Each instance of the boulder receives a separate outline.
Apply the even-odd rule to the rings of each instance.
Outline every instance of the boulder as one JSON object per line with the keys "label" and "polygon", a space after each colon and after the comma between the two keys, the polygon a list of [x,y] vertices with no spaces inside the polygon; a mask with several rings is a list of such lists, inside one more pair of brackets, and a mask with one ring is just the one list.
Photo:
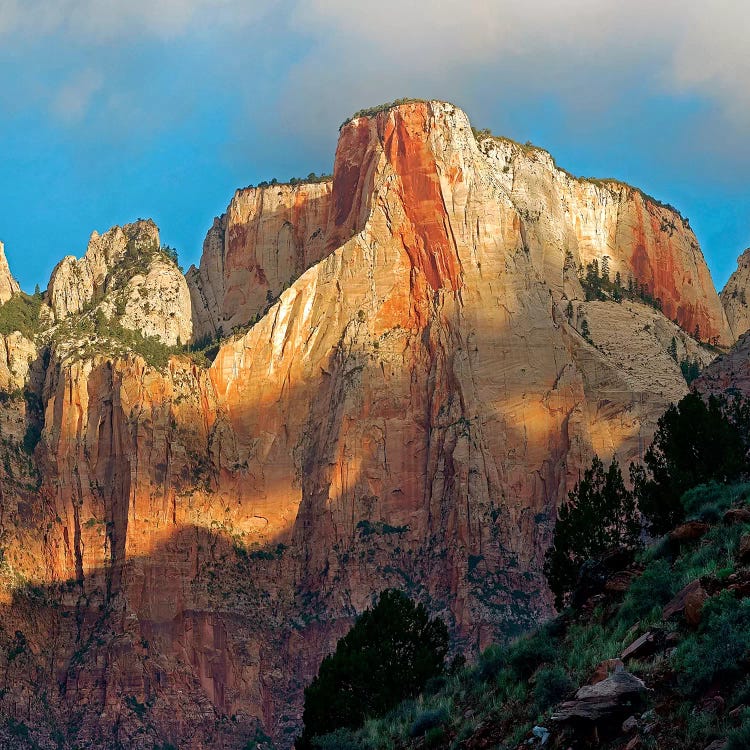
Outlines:
{"label": "boulder", "polygon": [[693,520],[682,524],[670,532],[669,537],[670,541],[678,543],[682,543],[692,541],[699,539],[707,533],[710,528],[709,524],[701,521]]}
{"label": "boulder", "polygon": [[692,627],[697,627],[700,623],[702,615],[702,611],[705,601],[709,598],[707,592],[701,586],[688,592],[685,598],[685,603],[684,616],[688,625]]}
{"label": "boulder", "polygon": [[638,659],[650,656],[660,650],[663,644],[664,640],[663,634],[658,631],[647,631],[623,650],[621,657],[623,662],[633,658]]}
{"label": "boulder", "polygon": [[663,608],[662,619],[666,622],[676,615],[684,613],[689,599],[690,601],[691,612],[693,616],[708,596],[699,579],[696,579],[680,590],[670,602]]}
{"label": "boulder", "polygon": [[583,723],[605,724],[616,722],[618,729],[623,719],[633,714],[634,707],[639,706],[648,689],[641,679],[624,670],[616,672],[604,680],[593,685],[585,685],[578,690],[574,698],[559,705],[551,719],[558,723],[578,724]]}
{"label": "boulder", "polygon": [[596,684],[608,678],[613,673],[624,669],[623,660],[615,658],[606,660],[600,663],[595,669],[589,684],[592,685]]}
{"label": "boulder", "polygon": [[726,511],[723,517],[724,524],[733,525],[743,523],[750,523],[750,509],[746,508],[731,508]]}

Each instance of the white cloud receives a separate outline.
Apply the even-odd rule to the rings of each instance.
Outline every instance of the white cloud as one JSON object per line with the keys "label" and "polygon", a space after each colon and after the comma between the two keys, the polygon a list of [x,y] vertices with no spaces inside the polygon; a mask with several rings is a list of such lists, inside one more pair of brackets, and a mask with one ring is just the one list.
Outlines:
{"label": "white cloud", "polygon": [[93,96],[103,87],[103,76],[98,70],[86,69],[76,74],[60,87],[56,94],[52,103],[52,110],[63,121],[70,124],[78,122],[86,115]]}
{"label": "white cloud", "polygon": [[275,6],[275,0],[146,0],[27,0],[21,5],[15,0],[0,0],[0,31],[44,35],[61,33],[69,37],[98,42],[118,37],[130,38],[145,33],[162,38],[172,38],[185,33],[198,22],[208,27],[238,22],[245,24],[261,17]]}
{"label": "white cloud", "polygon": [[630,67],[642,76],[641,63],[648,61],[654,82],[666,93],[695,94],[716,102],[723,112],[750,123],[750,57],[747,53],[746,31],[750,26],[750,4],[743,0],[660,0],[659,4],[648,0],[511,0],[381,0],[377,3],[353,3],[349,0],[310,0],[299,2],[293,19],[298,28],[309,28],[323,40],[310,58],[300,64],[294,74],[305,82],[296,87],[298,94],[308,88],[315,74],[326,75],[325,67],[335,66],[335,59],[345,59],[345,79],[362,73],[358,91],[365,94],[369,86],[377,90],[377,82],[398,74],[408,89],[410,81],[462,77],[470,87],[469,74],[491,75],[511,69],[520,82],[542,89],[573,75],[587,80],[600,79],[605,93],[610,79],[622,80]]}

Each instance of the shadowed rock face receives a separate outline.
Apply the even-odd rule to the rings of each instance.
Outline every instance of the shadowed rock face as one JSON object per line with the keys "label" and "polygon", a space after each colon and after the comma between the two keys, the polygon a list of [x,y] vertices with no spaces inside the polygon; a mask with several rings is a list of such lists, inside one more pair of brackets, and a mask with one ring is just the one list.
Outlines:
{"label": "shadowed rock face", "polygon": [[[450,623],[456,648],[471,651],[509,637],[551,613],[551,601],[540,571],[557,508],[594,452],[626,462],[641,455],[665,406],[688,392],[678,366],[665,351],[674,336],[681,352],[700,354],[694,342],[661,313],[636,303],[585,302],[574,272],[565,271],[566,249],[577,264],[610,253],[614,271],[637,274],[668,253],[675,278],[641,279],[674,304],[680,324],[727,337],[726,321],[692,235],[677,216],[622,187],[581,183],[555,168],[546,154],[494,140],[477,143],[465,114],[448,103],[407,104],[345,125],[338,143],[333,183],[240,190],[208,235],[200,268],[188,272],[196,336],[261,318],[243,334],[224,344],[208,371],[177,357],[161,372],[134,357],[75,360],[54,349],[42,365],[45,381],[36,388],[41,413],[28,415],[22,399],[0,404],[2,421],[20,425],[4,450],[13,460],[3,469],[3,592],[0,709],[46,738],[57,728],[80,741],[150,749],[156,740],[187,748],[243,748],[258,726],[288,747],[299,724],[302,690],[356,615],[385,587],[403,587]],[[675,232],[643,228],[642,251],[633,246],[635,215],[672,217]],[[31,463],[17,447],[33,418],[44,426]],[[594,346],[575,330],[585,318]]]}
{"label": "shadowed rock face", "polygon": [[735,338],[739,339],[750,327],[750,305],[747,298],[750,294],[750,248],[739,257],[737,270],[731,275],[720,295],[721,302],[724,307],[730,325]]}

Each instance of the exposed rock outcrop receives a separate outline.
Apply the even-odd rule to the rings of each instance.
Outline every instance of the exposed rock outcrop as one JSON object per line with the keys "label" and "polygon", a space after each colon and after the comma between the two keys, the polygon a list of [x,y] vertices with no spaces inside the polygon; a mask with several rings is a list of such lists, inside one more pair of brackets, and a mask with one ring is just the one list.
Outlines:
{"label": "exposed rock outcrop", "polygon": [[216,219],[204,242],[200,268],[191,267],[187,274],[193,305],[195,339],[201,339],[221,332],[228,334],[234,327],[243,325],[260,316],[270,305],[302,272],[321,259],[326,251],[326,230],[328,226],[332,181],[295,185],[275,185],[265,188],[247,188],[236,192],[225,214]]}
{"label": "exposed rock outcrop", "polygon": [[750,248],[739,257],[737,270],[731,275],[720,295],[721,301],[734,336],[736,340],[750,328],[750,305],[747,298],[750,293]]}
{"label": "exposed rock outcrop", "polygon": [[[259,320],[223,345],[207,371],[180,357],[158,371],[134,356],[66,358],[53,349],[41,392],[43,432],[34,454],[40,472],[38,491],[3,496],[18,522],[5,548],[8,564],[28,577],[31,589],[2,578],[13,604],[0,615],[7,641],[18,629],[29,646],[23,657],[6,664],[0,710],[36,726],[58,721],[81,742],[116,741],[138,749],[169,741],[182,748],[243,747],[259,725],[286,747],[299,723],[302,689],[354,617],[385,586],[405,587],[448,621],[457,647],[468,652],[519,632],[552,611],[541,568],[559,503],[595,453],[624,462],[642,455],[666,406],[688,390],[668,347],[705,357],[694,341],[659,312],[636,302],[585,301],[567,250],[576,265],[607,252],[618,269],[649,284],[682,326],[725,339],[731,335],[691,232],[673,213],[622,187],[585,184],[556,169],[546,156],[497,141],[478,143],[464,112],[444,102],[408,104],[348,123],[341,131],[332,183],[240,190],[207,239],[200,269],[189,272],[196,337]],[[136,306],[129,323],[171,342],[183,337],[184,294],[169,299],[177,321],[163,330],[139,302],[156,304],[159,260],[132,274],[130,246],[159,241],[147,222],[95,236],[82,261],[64,260],[53,275],[47,298],[58,319],[100,304],[105,312]],[[60,690],[42,699],[36,670],[54,675]],[[666,258],[672,277],[656,269]],[[131,290],[113,301],[110,290]],[[591,336],[580,335],[585,317]]]}
{"label": "exposed rock outcrop", "polygon": [[20,287],[15,279],[11,274],[5,254],[3,242],[0,242],[0,305],[9,300],[12,296],[20,291]]}
{"label": "exposed rock outcrop", "polygon": [[619,725],[625,717],[630,716],[641,704],[648,689],[642,680],[628,672],[620,670],[604,680],[592,685],[585,685],[577,691],[574,699],[560,704],[551,718],[556,723],[586,723]]}
{"label": "exposed rock outcrop", "polygon": [[158,338],[167,345],[190,342],[192,335],[190,295],[185,279],[173,260],[160,250],[159,232],[153,221],[139,221],[122,227],[114,227],[104,234],[93,233],[85,255],[79,260],[70,255],[64,258],[52,272],[45,298],[52,310],[55,320],[60,321],[71,315],[99,309],[109,318],[117,320],[124,328]]}

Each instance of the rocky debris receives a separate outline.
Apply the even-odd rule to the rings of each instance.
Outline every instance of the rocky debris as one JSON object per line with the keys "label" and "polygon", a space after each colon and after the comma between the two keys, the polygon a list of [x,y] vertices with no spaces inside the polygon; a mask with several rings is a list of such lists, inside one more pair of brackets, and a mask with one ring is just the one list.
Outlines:
{"label": "rocky debris", "polygon": [[611,724],[616,721],[618,730],[624,717],[631,715],[634,709],[640,705],[648,690],[642,680],[625,671],[618,671],[606,679],[593,685],[587,685],[580,688],[573,699],[560,704],[553,713],[552,720],[560,724],[577,723]]}
{"label": "rocky debris", "polygon": [[533,737],[539,740],[538,746],[542,747],[546,745],[550,738],[550,733],[548,729],[542,726],[537,726],[533,727],[532,731]]}
{"label": "rocky debris", "polygon": [[724,712],[726,703],[725,699],[719,694],[714,693],[703,697],[697,706],[698,710],[704,713],[721,714]]}
{"label": "rocky debris", "polygon": [[627,647],[623,651],[620,658],[624,662],[630,659],[641,659],[652,655],[662,649],[664,644],[664,634],[660,631],[652,631],[650,630],[642,635]]}
{"label": "rocky debris", "polygon": [[677,593],[673,599],[664,607],[662,614],[662,620],[667,621],[679,614],[684,614],[686,621],[691,625],[696,626],[700,621],[700,615],[703,604],[708,597],[708,595],[698,578],[687,585]]}
{"label": "rocky debris", "polygon": [[718,578],[707,576],[701,579],[701,583],[708,594],[712,596],[721,591],[726,590],[732,591],[736,597],[741,598],[750,596],[750,570],[742,569],[731,574],[725,578]]}
{"label": "rocky debris", "polygon": [[750,523],[750,508],[742,507],[738,508],[730,508],[724,513],[723,522],[728,525],[732,525]]}
{"label": "rocky debris", "polygon": [[750,534],[746,534],[741,537],[738,548],[737,555],[737,559],[740,563],[745,564],[750,563]]}
{"label": "rocky debris", "polygon": [[616,572],[605,581],[604,590],[609,593],[621,594],[626,592],[629,588],[632,582],[638,575],[639,571],[633,568]]}
{"label": "rocky debris", "polygon": [[573,606],[579,607],[594,597],[607,591],[612,592],[622,592],[628,587],[638,568],[633,566],[634,554],[632,550],[621,549],[612,552],[598,560],[591,560],[584,564],[579,573],[575,589],[572,595]]}
{"label": "rocky debris", "polygon": [[710,530],[710,525],[700,521],[693,520],[682,524],[674,529],[669,534],[669,540],[674,543],[684,543],[698,540]]}
{"label": "rocky debris", "polygon": [[622,725],[621,730],[624,734],[629,734],[637,730],[639,723],[637,717],[634,715],[632,715],[624,721]]}
{"label": "rocky debris", "polygon": [[597,665],[589,682],[590,686],[607,679],[613,672],[624,670],[624,664],[622,660],[617,658],[606,660]]}
{"label": "rocky debris", "polygon": [[3,243],[0,241],[0,304],[7,302],[11,297],[20,292],[20,286],[11,273],[9,267],[6,257]]}

